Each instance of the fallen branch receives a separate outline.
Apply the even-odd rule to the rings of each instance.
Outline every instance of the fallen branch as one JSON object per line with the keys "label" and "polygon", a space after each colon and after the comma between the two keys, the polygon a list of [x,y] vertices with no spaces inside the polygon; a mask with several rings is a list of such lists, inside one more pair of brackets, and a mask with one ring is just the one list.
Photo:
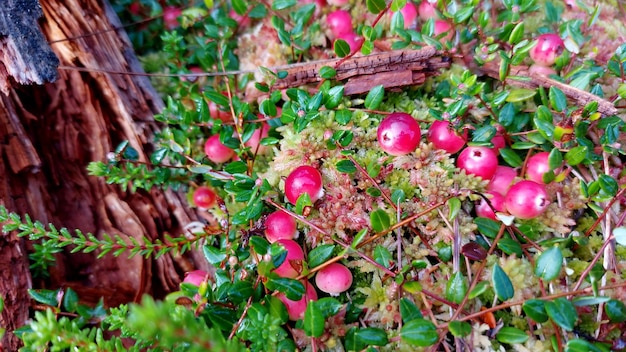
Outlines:
{"label": "fallen branch", "polygon": [[423,84],[427,77],[438,75],[440,69],[450,67],[450,59],[432,47],[427,47],[417,50],[402,50],[379,53],[347,59],[334,59],[295,64],[273,68],[274,72],[287,71],[287,77],[276,80],[274,88],[284,89],[322,81],[319,72],[322,67],[327,66],[336,69],[336,80],[348,80],[344,89],[344,94],[348,95],[364,93],[381,84],[386,88],[392,88]]}
{"label": "fallen branch", "polygon": [[[524,88],[535,89],[540,86],[548,88],[553,86],[559,88],[566,96],[577,104],[582,107],[594,101],[598,103],[598,111],[604,115],[609,116],[616,115],[618,111],[614,104],[598,96],[542,75],[530,72],[528,66],[510,66],[510,76],[529,77],[531,80],[522,80],[511,78],[506,78],[506,83]],[[499,79],[499,62],[492,61],[478,68],[478,70],[493,78]]]}

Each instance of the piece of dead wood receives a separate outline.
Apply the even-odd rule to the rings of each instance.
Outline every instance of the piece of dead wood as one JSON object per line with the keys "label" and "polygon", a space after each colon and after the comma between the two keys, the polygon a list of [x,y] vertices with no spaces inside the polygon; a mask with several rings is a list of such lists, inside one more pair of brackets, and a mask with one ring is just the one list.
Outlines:
{"label": "piece of dead wood", "polygon": [[[548,88],[553,86],[558,88],[571,100],[581,107],[583,107],[594,101],[598,103],[598,111],[604,115],[609,116],[616,115],[618,111],[614,104],[598,96],[542,75],[530,72],[529,67],[525,66],[510,66],[510,76],[529,77],[531,80],[522,80],[511,78],[506,78],[506,83],[524,88],[535,89],[541,86]],[[499,62],[493,61],[487,63],[479,68],[478,70],[493,78],[499,79]]]}
{"label": "piece of dead wood", "polygon": [[0,9],[0,89],[7,95],[12,81],[22,84],[41,84],[54,81],[57,77],[57,68],[59,61],[49,46],[46,39],[41,32],[37,20],[44,15],[38,0],[3,0]]}
{"label": "piece of dead wood", "polygon": [[381,84],[386,88],[394,88],[422,84],[427,77],[438,75],[440,69],[450,67],[450,59],[432,47],[427,47],[417,50],[401,50],[378,53],[346,59],[334,59],[303,63],[273,68],[274,72],[287,71],[286,78],[276,80],[274,88],[283,89],[300,86],[321,81],[320,69],[325,66],[335,69],[336,73],[334,79],[342,81],[347,79],[344,89],[344,94],[349,95],[364,93]]}

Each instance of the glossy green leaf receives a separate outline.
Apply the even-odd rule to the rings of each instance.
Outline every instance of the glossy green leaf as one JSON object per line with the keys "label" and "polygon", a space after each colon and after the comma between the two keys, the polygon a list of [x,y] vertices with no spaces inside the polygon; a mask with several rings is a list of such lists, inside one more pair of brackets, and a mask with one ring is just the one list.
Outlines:
{"label": "glossy green leaf", "polygon": [[463,337],[467,336],[471,333],[472,329],[472,327],[468,322],[462,321],[452,321],[448,323],[448,328],[452,335],[456,337]]}
{"label": "glossy green leaf", "polygon": [[497,243],[497,247],[501,250],[508,255],[514,254],[520,257],[523,255],[521,244],[513,239],[509,238],[503,238]]}
{"label": "glossy green leaf", "polygon": [[557,149],[559,148],[554,148],[549,152],[548,162],[550,170],[553,170],[561,166],[563,162],[563,158],[562,153]]}
{"label": "glossy green leaf", "polygon": [[39,303],[46,305],[55,307],[58,305],[58,301],[59,291],[57,290],[53,290],[41,289],[37,290],[33,289],[28,289],[27,291],[30,297]]}
{"label": "glossy green leaf", "polygon": [[452,221],[458,214],[461,208],[461,202],[458,198],[454,197],[450,198],[447,202],[449,207],[448,220]]}
{"label": "glossy green leaf", "polygon": [[468,288],[468,283],[466,279],[461,272],[455,272],[446,283],[446,290],[445,295],[446,299],[454,303],[459,304],[464,298],[467,292]]}
{"label": "glossy green leaf", "polygon": [[470,292],[468,298],[471,299],[475,298],[479,296],[488,290],[490,286],[490,283],[486,281],[479,281]]}
{"label": "glossy green leaf", "polygon": [[562,253],[560,247],[554,246],[542,252],[536,260],[535,274],[544,280],[550,281],[556,278],[559,274],[563,265],[563,258]]}
{"label": "glossy green leaf", "polygon": [[610,297],[602,296],[577,296],[572,299],[572,303],[576,306],[584,306],[597,305],[603,303],[604,303],[610,300]]}
{"label": "glossy green leaf", "polygon": [[[325,103],[325,107],[328,109],[333,109],[337,107],[341,102],[343,98],[344,90],[344,86],[342,85],[331,87],[328,91],[328,98]],[[344,113],[338,117],[337,115],[339,112],[337,110],[335,118],[337,121],[343,125],[347,124],[347,120],[345,123],[340,122],[342,118],[345,113]],[[350,112],[348,115],[348,122],[351,114]],[[349,111],[347,110],[339,110],[342,111]]]}
{"label": "glossy green leaf", "polygon": [[361,229],[354,237],[353,241],[351,245],[352,248],[356,248],[363,240],[368,233],[367,228],[363,228],[365,229]]}
{"label": "glossy green leaf", "polygon": [[533,320],[538,323],[543,323],[547,321],[549,317],[546,311],[545,305],[545,301],[537,299],[531,299],[523,303],[522,308],[525,314]]}
{"label": "glossy green leaf", "polygon": [[335,165],[338,171],[342,173],[354,173],[358,170],[354,164],[351,160],[340,160]]}
{"label": "glossy green leaf", "polygon": [[424,318],[419,308],[410,300],[405,297],[400,299],[399,307],[400,311],[403,322],[405,323],[412,320],[417,319]]}
{"label": "glossy green leaf", "polygon": [[319,72],[319,76],[324,79],[331,79],[335,77],[336,75],[336,70],[333,68],[329,66],[324,66],[320,68]]}
{"label": "glossy green leaf", "polygon": [[535,96],[537,90],[522,88],[515,88],[510,90],[510,94],[507,96],[506,101],[512,103],[524,101],[529,99]]}
{"label": "glossy green leaf", "polygon": [[414,319],[404,324],[400,332],[401,339],[407,343],[418,346],[425,347],[435,344],[439,338],[436,326],[430,321],[423,319]]}
{"label": "glossy green leaf", "polygon": [[351,50],[349,45],[345,40],[341,39],[338,39],[334,41],[334,51],[337,56],[341,58],[345,57],[350,54],[350,50]]}
{"label": "glossy green leaf", "polygon": [[376,110],[382,101],[384,96],[384,89],[383,85],[379,85],[374,87],[370,90],[366,96],[364,104],[367,109]]}
{"label": "glossy green leaf", "polygon": [[569,165],[573,166],[577,165],[581,163],[586,159],[588,152],[588,150],[586,146],[582,145],[573,148],[567,151],[565,155],[565,160]]}
{"label": "glossy green leaf", "polygon": [[390,227],[390,217],[383,209],[378,209],[370,213],[370,220],[373,231],[378,232],[382,232]]}
{"label": "glossy green leaf", "polygon": [[257,254],[264,255],[267,253],[270,246],[269,242],[264,238],[259,236],[251,236],[250,239],[249,243],[250,245],[254,250]]}
{"label": "glossy green leaf", "polygon": [[[69,287],[65,290],[63,297],[63,306],[66,312],[75,313],[79,303],[79,299],[78,295],[76,291]],[[2,311],[1,307],[0,309],[0,313]]]}
{"label": "glossy green leaf", "polygon": [[378,14],[386,8],[386,5],[385,0],[366,0],[366,4],[368,11],[372,13],[373,14]]}
{"label": "glossy green leaf", "polygon": [[549,98],[550,104],[554,110],[558,111],[559,112],[564,112],[567,107],[567,99],[564,93],[558,88],[554,86],[551,86],[549,90]]}
{"label": "glossy green leaf", "polygon": [[296,212],[298,215],[302,215],[305,207],[309,207],[313,205],[313,204],[309,195],[307,192],[303,192],[298,198],[296,202]]}
{"label": "glossy green leaf", "polygon": [[278,291],[284,293],[286,297],[293,301],[297,301],[301,299],[305,292],[305,288],[303,283],[301,281],[289,278],[275,277],[269,277],[265,283],[268,290],[274,291]]}
{"label": "glossy green leaf", "polygon": [[576,321],[578,320],[578,315],[576,310],[574,306],[570,301],[563,297],[555,299],[554,301],[545,301],[545,308],[548,315],[551,320],[566,331],[571,331],[574,329]]}
{"label": "glossy green leaf", "polygon": [[506,163],[512,167],[518,167],[522,165],[523,161],[519,155],[513,150],[508,148],[503,148],[501,149],[500,150],[500,154]]}
{"label": "glossy green leaf", "polygon": [[297,4],[297,0],[274,0],[272,3],[272,9],[275,10],[283,10],[294,6]]}
{"label": "glossy green leaf", "polygon": [[570,339],[565,346],[565,352],[604,352],[607,351],[596,346],[590,342],[586,340],[580,339]]}
{"label": "glossy green leaf", "polygon": [[495,238],[500,230],[501,224],[494,220],[487,218],[478,217],[473,219],[478,228],[478,231],[484,235],[490,238]]}
{"label": "glossy green leaf", "polygon": [[371,345],[376,346],[383,346],[387,344],[388,340],[387,334],[384,329],[376,328],[359,328],[353,327],[347,332],[345,339],[345,344],[346,350],[353,351],[361,351],[366,347]]}
{"label": "glossy green leaf", "polygon": [[496,339],[502,343],[513,344],[521,344],[527,341],[529,337],[528,333],[520,329],[513,327],[503,327],[496,335]]}
{"label": "glossy green leaf", "polygon": [[336,245],[330,244],[321,244],[316,247],[309,252],[308,257],[308,264],[310,268],[316,267],[322,264],[332,257]]}
{"label": "glossy green leaf", "polygon": [[502,301],[505,301],[513,297],[514,293],[514,288],[511,281],[508,276],[500,266],[496,264],[493,269],[492,274],[492,284],[497,297]]}
{"label": "glossy green leaf", "polygon": [[307,307],[305,311],[303,324],[305,335],[312,337],[320,337],[324,332],[325,319],[321,310],[317,305],[315,301],[308,301]]}
{"label": "glossy green leaf", "polygon": [[378,263],[387,268],[389,268],[392,262],[393,262],[393,258],[392,255],[388,249],[380,245],[377,245],[374,249],[373,256],[374,260]]}
{"label": "glossy green leaf", "polygon": [[611,322],[616,323],[621,323],[626,321],[626,305],[621,301],[614,299],[610,299],[604,306],[604,310]]}

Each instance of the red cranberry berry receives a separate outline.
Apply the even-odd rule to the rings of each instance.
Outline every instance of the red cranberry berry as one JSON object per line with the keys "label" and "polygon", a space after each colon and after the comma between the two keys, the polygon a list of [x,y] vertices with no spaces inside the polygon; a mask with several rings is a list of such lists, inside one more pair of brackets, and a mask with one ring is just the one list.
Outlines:
{"label": "red cranberry berry", "polygon": [[420,143],[421,135],[420,127],[417,121],[409,114],[401,112],[397,112],[389,115],[382,120],[377,130],[378,143],[382,150],[393,156],[404,155],[413,152]]}
{"label": "red cranberry berry", "polygon": [[217,196],[213,190],[205,186],[201,186],[196,189],[193,194],[193,198],[194,204],[198,207],[203,209],[207,209],[213,207],[216,203]]}
{"label": "red cranberry berry", "polygon": [[518,182],[509,189],[505,197],[505,206],[507,211],[512,215],[521,219],[532,219],[542,214],[548,206],[550,202],[544,185],[528,180],[523,180]]}
{"label": "red cranberry berry", "polygon": [[451,41],[454,37],[455,31],[452,24],[445,20],[435,20],[434,25],[434,30],[433,37],[439,37],[440,35],[444,35],[439,39],[443,44],[447,41]]}
{"label": "red cranberry berry", "polygon": [[460,135],[454,130],[449,122],[445,121],[435,120],[431,125],[428,132],[427,139],[438,149],[444,150],[449,153],[453,154],[461,150],[465,144],[467,139],[467,134],[466,130],[463,136]]}
{"label": "red cranberry berry", "polygon": [[182,14],[182,9],[172,6],[168,6],[163,9],[163,18],[164,24],[166,29],[172,30],[180,26],[179,18]]}
{"label": "red cranberry berry", "polygon": [[282,210],[278,210],[267,216],[265,223],[265,235],[267,240],[272,243],[280,239],[294,239],[297,233],[297,227],[296,220],[290,215]]}
{"label": "red cranberry berry", "polygon": [[311,166],[303,165],[293,170],[286,179],[285,184],[285,194],[289,202],[296,204],[297,200],[302,194],[307,193],[309,196],[312,202],[314,202],[321,198],[323,194],[323,183],[321,174],[317,169]]}
{"label": "red cranberry berry", "polygon": [[305,293],[301,299],[297,301],[293,301],[286,297],[284,293],[279,293],[275,296],[286,306],[289,317],[290,320],[294,321],[299,320],[304,318],[304,314],[309,301],[317,301],[317,293],[315,289],[312,284],[307,281],[303,281],[305,288]]}
{"label": "red cranberry berry", "polygon": [[234,150],[228,147],[221,143],[219,139],[219,135],[213,135],[207,139],[204,147],[205,153],[210,161],[217,163],[223,163],[231,159],[235,154]]}
{"label": "red cranberry berry", "polygon": [[285,260],[278,267],[273,270],[278,276],[286,278],[294,278],[301,274],[302,268],[302,262],[304,259],[304,253],[302,249],[297,242],[287,239],[280,239],[275,242],[281,244],[286,250],[287,254]]}
{"label": "red cranberry berry", "polygon": [[543,176],[546,172],[550,171],[549,162],[549,152],[540,152],[531,156],[527,161],[525,174],[526,178],[535,182],[539,183],[543,183]]}
{"label": "red cranberry berry", "polygon": [[341,264],[337,263],[332,263],[318,271],[316,275],[315,282],[318,288],[322,291],[333,295],[337,295],[347,290],[351,286],[353,279],[352,274],[348,268]]}
{"label": "red cranberry berry", "polygon": [[418,5],[418,10],[419,16],[422,21],[426,21],[431,18],[437,19],[438,15],[436,11],[436,1],[432,2],[428,0],[421,0],[419,7]]}
{"label": "red cranberry berry", "polygon": [[498,165],[497,157],[494,151],[490,148],[479,146],[469,146],[460,153],[457,159],[457,165],[460,169],[465,170],[467,174],[471,174],[480,177],[484,180],[490,180],[495,173]]}
{"label": "red cranberry berry", "polygon": [[517,172],[513,168],[506,166],[497,166],[496,170],[489,183],[487,186],[487,191],[492,192],[498,193],[501,195],[505,195],[516,177],[517,177]]}
{"label": "red cranberry berry", "polygon": [[337,38],[344,34],[350,33],[353,31],[352,24],[352,17],[348,11],[342,10],[336,10],[330,13],[329,13],[326,20],[326,24],[331,33],[333,37]]}
{"label": "red cranberry berry", "polygon": [[529,54],[531,58],[537,65],[546,66],[550,66],[554,64],[557,58],[563,51],[565,47],[563,40],[556,34],[548,33],[540,35],[537,39],[537,44],[530,50]]}
{"label": "red cranberry berry", "polygon": [[501,212],[505,211],[505,197],[497,192],[489,192],[487,193],[492,196],[489,199],[489,200],[493,209],[490,207],[488,202],[483,198],[481,198],[479,203],[475,208],[477,216],[487,218],[489,218],[493,220],[497,220],[494,210],[498,212]]}

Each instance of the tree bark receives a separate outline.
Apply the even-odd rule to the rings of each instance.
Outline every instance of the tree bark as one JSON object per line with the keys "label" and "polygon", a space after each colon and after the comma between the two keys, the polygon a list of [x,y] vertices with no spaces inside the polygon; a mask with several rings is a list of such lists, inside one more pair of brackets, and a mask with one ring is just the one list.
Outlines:
{"label": "tree bark", "polygon": [[[98,236],[104,233],[138,240],[162,238],[165,233],[176,235],[183,233],[182,227],[197,217],[187,208],[184,197],[170,190],[153,189],[149,191],[124,192],[100,179],[88,175],[86,168],[89,162],[106,159],[106,154],[126,139],[139,153],[139,160],[147,161],[152,148],[152,137],[158,126],[151,117],[162,109],[163,103],[146,77],[110,74],[99,72],[81,72],[61,68],[56,82],[40,86],[13,87],[0,101],[0,200],[9,210],[24,214],[42,222],[93,233]],[[208,269],[200,253],[193,253],[185,257],[166,255],[157,260],[151,259],[106,256],[97,261],[94,254],[59,254],[56,266],[51,268],[49,280],[35,280],[35,287],[59,288],[70,287],[77,291],[83,302],[94,303],[103,298],[106,305],[111,306],[130,301],[137,301],[145,292],[158,296],[177,288],[183,272],[197,268]],[[121,25],[108,3],[96,0],[41,0],[45,20],[40,21],[41,30],[63,67],[70,66],[118,71],[143,72],[124,31],[114,30]],[[8,330],[1,346],[8,351],[17,350],[17,339],[9,332],[25,323],[29,305],[26,289],[31,287],[24,242],[12,233],[0,236],[0,293],[7,302],[0,324]]]}

